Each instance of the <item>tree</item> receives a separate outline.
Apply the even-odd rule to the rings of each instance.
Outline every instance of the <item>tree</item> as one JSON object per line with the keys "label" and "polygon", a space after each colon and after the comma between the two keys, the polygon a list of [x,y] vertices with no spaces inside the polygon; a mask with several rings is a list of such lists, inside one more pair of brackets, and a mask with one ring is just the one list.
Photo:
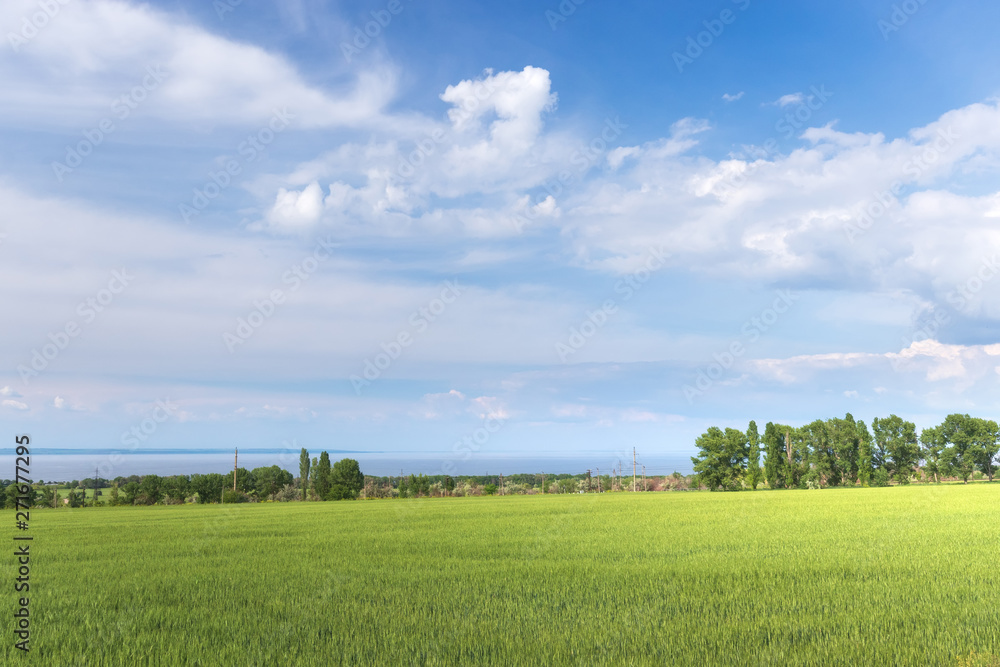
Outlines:
{"label": "tree", "polygon": [[[346,458],[338,461],[334,464],[330,478],[331,483],[329,497],[333,500],[356,498],[364,484],[364,476],[361,472],[358,461]],[[428,490],[429,492],[429,481],[425,481]]]}
{"label": "tree", "polygon": [[134,501],[138,504],[147,505],[152,505],[160,502],[163,496],[163,479],[156,475],[151,474],[144,477],[142,482],[139,486],[138,493]]}
{"label": "tree", "polygon": [[127,505],[134,505],[138,496],[140,486],[138,482],[130,481],[123,487],[123,502]]}
{"label": "tree", "polygon": [[857,460],[858,480],[862,486],[868,486],[872,478],[873,466],[873,439],[864,421],[858,421],[856,427],[858,442],[858,462]]}
{"label": "tree", "polygon": [[725,490],[734,490],[739,488],[739,483],[742,478],[749,448],[746,434],[728,427],[724,432],[717,427],[710,427],[706,433],[698,437],[695,444],[699,449],[699,456],[691,458],[700,483],[713,491],[721,488]]}
{"label": "tree", "polygon": [[886,419],[874,418],[872,428],[877,450],[882,461],[882,466],[899,484],[908,484],[919,459],[920,453],[915,425],[893,414]]}
{"label": "tree", "polygon": [[190,483],[186,475],[176,475],[162,479],[161,486],[162,492],[171,503],[178,504],[183,503],[190,491]]}
{"label": "tree", "polygon": [[72,508],[85,507],[85,497],[86,493],[84,489],[78,490],[70,490],[68,495],[69,505]]}
{"label": "tree", "polygon": [[300,454],[300,478],[302,489],[302,500],[306,499],[309,478],[310,466],[310,460],[308,450],[302,447]]}
{"label": "tree", "polygon": [[942,441],[946,445],[942,457],[949,474],[953,474],[960,477],[966,484],[974,469],[973,458],[971,450],[975,427],[970,416],[958,414],[950,414],[938,427]]}
{"label": "tree", "polygon": [[323,451],[320,456],[319,461],[314,474],[314,488],[319,498],[325,500],[330,492],[331,482],[331,468],[329,456],[327,452]]}
{"label": "tree", "polygon": [[764,475],[769,487],[773,489],[782,488],[784,484],[787,461],[785,450],[783,430],[769,421],[766,426],[763,439],[765,448],[765,456]]}
{"label": "tree", "polygon": [[760,439],[755,421],[751,420],[746,434],[748,445],[747,472],[746,477],[747,483],[752,490],[756,490],[762,479],[763,475],[760,465]]}
{"label": "tree", "polygon": [[191,479],[191,490],[197,493],[197,502],[200,504],[215,503],[221,501],[223,491],[227,486],[227,482],[231,485],[231,477],[217,473],[193,475]]}
{"label": "tree", "polygon": [[262,500],[266,499],[276,494],[285,486],[293,482],[292,474],[276,465],[256,468],[251,472],[251,474],[255,482],[255,488],[258,498]]}
{"label": "tree", "polygon": [[948,464],[941,458],[946,447],[940,427],[936,427],[923,429],[920,436],[920,441],[922,446],[921,455],[924,462],[924,469],[928,476],[932,478],[935,483],[939,483],[942,476],[946,470]]}
{"label": "tree", "polygon": [[811,481],[817,487],[823,484],[834,486],[840,485],[841,479],[841,473],[836,454],[831,440],[827,423],[821,420],[816,420],[798,430],[802,435],[803,442],[808,445],[808,454],[805,458],[805,474],[807,482]]}
{"label": "tree", "polygon": [[41,486],[37,500],[38,505],[44,507],[48,507],[53,505],[53,498],[54,492],[52,488],[48,486]]}
{"label": "tree", "polygon": [[988,481],[992,482],[994,473],[994,460],[1000,448],[1000,429],[995,421],[978,418],[974,418],[975,424],[975,435],[972,442],[971,455],[974,466],[987,476]]}

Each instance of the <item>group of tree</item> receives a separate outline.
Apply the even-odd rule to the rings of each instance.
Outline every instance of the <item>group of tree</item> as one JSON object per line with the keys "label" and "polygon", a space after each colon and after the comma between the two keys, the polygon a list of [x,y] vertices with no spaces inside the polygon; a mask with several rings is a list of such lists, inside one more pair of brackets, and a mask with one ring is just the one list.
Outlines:
{"label": "group of tree", "polygon": [[940,425],[922,430],[918,436],[915,424],[895,415],[873,419],[871,428],[848,413],[843,419],[818,420],[797,428],[768,422],[761,437],[755,422],[751,420],[746,431],[730,428],[711,427],[696,440],[698,455],[692,458],[698,483],[712,490],[756,489],[763,484],[772,489],[791,488],[819,488],[829,486],[887,486],[891,481],[905,485],[921,475],[933,483],[950,477],[967,483],[972,476],[981,475],[992,481],[1000,448],[1000,429],[995,421],[958,414],[948,415]]}
{"label": "group of tree", "polygon": [[[299,479],[277,465],[252,469],[237,468],[234,473],[217,473],[164,476],[153,474],[119,477],[112,481],[95,478],[63,483],[46,484],[40,480],[31,486],[34,496],[32,505],[39,507],[80,507],[98,505],[140,505],[196,503],[226,503],[272,501],[279,502],[305,499],[320,500],[335,500],[357,498],[364,484],[364,477],[356,460],[344,458],[331,466],[328,453],[324,451],[315,463],[309,462],[307,450],[302,449],[302,457],[308,463]],[[3,480],[4,505],[13,509],[18,490],[13,480]]]}

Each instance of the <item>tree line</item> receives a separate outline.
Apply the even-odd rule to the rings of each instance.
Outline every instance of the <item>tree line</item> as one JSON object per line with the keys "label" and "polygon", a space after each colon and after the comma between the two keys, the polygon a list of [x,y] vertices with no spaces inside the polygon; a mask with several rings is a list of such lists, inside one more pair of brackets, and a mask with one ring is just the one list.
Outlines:
{"label": "tree line", "polygon": [[756,422],[751,421],[746,431],[730,428],[711,427],[695,441],[699,454],[692,458],[698,484],[712,490],[755,489],[763,485],[770,489],[793,488],[818,488],[836,486],[888,486],[891,482],[906,484],[919,479],[936,482],[949,478],[968,483],[970,478],[980,476],[993,480],[1000,443],[1000,428],[996,422],[963,414],[949,414],[940,425],[921,430],[918,437],[916,425],[895,415],[872,420],[871,428],[848,413],[845,417],[814,421],[798,428],[769,422],[760,436]]}
{"label": "tree line", "polygon": [[[35,507],[55,507],[61,504],[76,507],[103,505],[115,506],[196,503],[286,502],[293,500],[337,500],[357,498],[364,485],[364,476],[356,459],[343,459],[331,465],[329,454],[324,450],[318,458],[309,459],[308,451],[303,448],[300,455],[300,477],[296,478],[291,473],[276,465],[248,470],[242,467],[229,474],[216,473],[164,476],[153,474],[118,477],[111,481],[91,478],[66,484],[46,484],[41,480],[32,485]],[[12,480],[3,480],[5,507],[13,508],[18,491]],[[64,498],[59,490],[69,488],[69,492]],[[91,491],[91,497],[87,499],[87,491]]]}

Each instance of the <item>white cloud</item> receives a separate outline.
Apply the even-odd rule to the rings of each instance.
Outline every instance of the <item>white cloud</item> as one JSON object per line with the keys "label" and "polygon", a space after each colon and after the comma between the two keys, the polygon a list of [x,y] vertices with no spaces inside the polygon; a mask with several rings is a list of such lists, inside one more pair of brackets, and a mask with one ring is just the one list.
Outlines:
{"label": "white cloud", "polygon": [[[6,118],[30,122],[36,129],[40,123],[76,123],[94,113],[112,117],[111,102],[144,82],[150,68],[162,71],[162,82],[146,81],[154,87],[138,105],[136,114],[149,114],[163,120],[188,123],[261,124],[277,109],[288,108],[302,128],[371,124],[395,92],[395,77],[391,70],[367,70],[349,78],[355,81],[326,92],[306,82],[287,59],[256,46],[220,37],[190,23],[146,5],[109,0],[61,3],[60,11],[36,37],[16,51],[6,47],[0,54],[0,69],[7,93],[0,104]],[[11,0],[0,6],[0,25],[18,25],[22,16],[38,11],[36,0]]]}
{"label": "white cloud", "polygon": [[9,408],[21,411],[25,411],[29,409],[29,407],[26,403],[18,401],[12,400],[3,400],[0,404],[3,407]]}
{"label": "white cloud", "polygon": [[784,107],[796,104],[802,104],[806,99],[804,94],[800,92],[788,94],[782,96],[773,102],[771,103],[777,106]]}
{"label": "white cloud", "polygon": [[53,406],[57,409],[62,410],[66,405],[66,401],[62,397],[56,396],[53,401]]}
{"label": "white cloud", "polygon": [[722,98],[726,103],[737,101],[743,97],[745,93],[743,90],[735,94],[723,94]]}

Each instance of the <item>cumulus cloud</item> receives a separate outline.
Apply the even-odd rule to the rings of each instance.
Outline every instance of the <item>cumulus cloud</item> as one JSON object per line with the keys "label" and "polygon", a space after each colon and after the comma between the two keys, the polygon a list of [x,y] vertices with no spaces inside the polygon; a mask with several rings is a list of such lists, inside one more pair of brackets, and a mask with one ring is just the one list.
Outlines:
{"label": "cumulus cloud", "polygon": [[722,98],[726,103],[737,101],[741,99],[745,95],[744,91],[741,91],[735,94],[723,94]]}
{"label": "cumulus cloud", "polygon": [[25,411],[29,409],[29,406],[25,403],[20,401],[12,400],[3,400],[0,406],[20,411]]}

